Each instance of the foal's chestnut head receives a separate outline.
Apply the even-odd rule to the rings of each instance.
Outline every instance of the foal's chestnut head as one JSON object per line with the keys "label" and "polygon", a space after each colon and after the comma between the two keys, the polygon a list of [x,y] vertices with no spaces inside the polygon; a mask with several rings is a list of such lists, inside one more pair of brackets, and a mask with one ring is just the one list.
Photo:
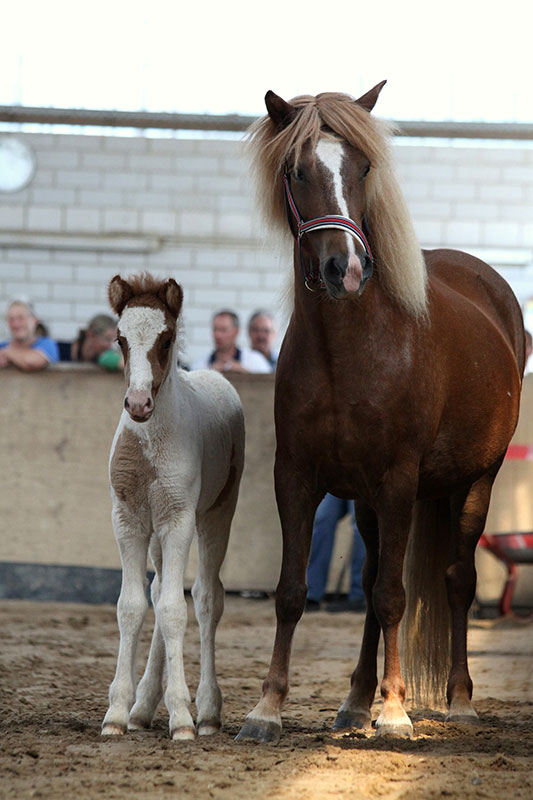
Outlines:
{"label": "foal's chestnut head", "polygon": [[178,321],[183,299],[183,291],[172,277],[166,281],[158,281],[148,275],[126,280],[117,275],[110,281],[108,293],[110,305],[119,317],[117,339],[123,353],[127,386],[124,407],[132,419],[137,422],[145,422],[152,416],[158,392],[170,370],[176,367],[176,359],[173,354],[178,328]]}

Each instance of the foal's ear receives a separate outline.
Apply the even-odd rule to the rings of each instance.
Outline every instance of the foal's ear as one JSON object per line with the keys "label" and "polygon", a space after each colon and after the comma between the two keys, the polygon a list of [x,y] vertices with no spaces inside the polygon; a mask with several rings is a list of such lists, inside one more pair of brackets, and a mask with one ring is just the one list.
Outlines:
{"label": "foal's ear", "polygon": [[124,308],[128,302],[133,296],[134,292],[130,284],[119,275],[115,275],[111,280],[108,287],[108,297],[110,305],[119,318]]}
{"label": "foal's ear", "polygon": [[172,277],[165,282],[160,291],[159,294],[160,299],[164,302],[173,316],[177,319],[181,310],[183,299],[183,289]]}
{"label": "foal's ear", "polygon": [[265,103],[269,116],[279,130],[281,130],[289,124],[293,120],[296,113],[296,109],[282,98],[270,90],[265,94]]}
{"label": "foal's ear", "polygon": [[376,103],[380,93],[387,81],[385,80],[375,86],[370,90],[355,101],[359,105],[366,109],[367,111],[371,112],[373,109]]}

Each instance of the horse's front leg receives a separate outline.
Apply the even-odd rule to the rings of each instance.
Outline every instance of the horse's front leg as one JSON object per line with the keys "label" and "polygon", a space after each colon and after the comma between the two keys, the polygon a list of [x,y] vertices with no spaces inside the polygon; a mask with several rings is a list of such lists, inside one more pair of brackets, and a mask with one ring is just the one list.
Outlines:
{"label": "horse's front leg", "polygon": [[248,715],[236,740],[250,739],[264,743],[274,743],[279,740],[281,732],[281,708],[289,689],[288,674],[291,646],[294,630],[303,613],[306,596],[306,569],[310,548],[314,516],[320,497],[311,493],[304,485],[300,476],[290,469],[277,456],[275,468],[275,490],[282,529],[283,547],[281,573],[276,592],[276,608],[277,626],[270,668],[263,685],[261,700]]}
{"label": "horse's front leg", "polygon": [[378,569],[379,547],[377,518],[373,509],[362,503],[356,503],[356,517],[358,528],[365,543],[366,559],[363,571],[363,584],[367,607],[364,631],[358,663],[351,677],[351,689],[347,698],[340,707],[333,727],[335,731],[344,731],[364,728],[370,725],[371,719],[370,711],[378,682],[377,673],[377,653],[380,635],[380,625],[373,607],[373,591]]}
{"label": "horse's front leg", "polygon": [[119,735],[125,732],[128,724],[130,711],[134,701],[136,677],[136,655],[139,636],[148,605],[146,594],[146,565],[149,535],[147,528],[138,520],[137,516],[128,510],[115,507],[113,511],[113,524],[122,562],[122,585],[117,607],[117,615],[120,634],[120,645],[115,676],[109,691],[110,704],[102,725],[102,735]]}
{"label": "horse's front leg", "polygon": [[184,572],[192,539],[195,532],[195,509],[180,510],[177,518],[156,526],[156,533],[160,541],[162,550],[162,577],[159,597],[155,608],[156,620],[165,644],[167,672],[167,686],[165,694],[165,701],[169,714],[169,728],[171,738],[175,740],[191,739],[195,737],[194,723],[189,709],[190,695],[185,679],[183,659],[183,642],[187,621],[187,609],[183,587]]}
{"label": "horse's front leg", "polygon": [[398,637],[400,623],[405,609],[406,597],[402,579],[403,564],[410,527],[415,496],[414,486],[409,489],[395,490],[394,483],[389,491],[384,490],[377,511],[379,530],[380,550],[378,571],[373,592],[373,607],[383,632],[384,644],[384,672],[381,687],[381,694],[383,698],[383,708],[376,722],[376,735],[390,734],[412,737],[413,726],[404,709],[406,691],[404,682],[401,674]]}

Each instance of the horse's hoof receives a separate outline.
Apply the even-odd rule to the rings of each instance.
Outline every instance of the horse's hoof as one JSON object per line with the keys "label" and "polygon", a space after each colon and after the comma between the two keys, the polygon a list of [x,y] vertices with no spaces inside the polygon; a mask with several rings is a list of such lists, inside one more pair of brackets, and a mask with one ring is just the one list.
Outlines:
{"label": "horse's hoof", "polygon": [[120,736],[125,734],[126,728],[122,726],[115,723],[107,723],[102,726],[101,735],[104,736]]}
{"label": "horse's hoof", "polygon": [[471,713],[452,713],[450,712],[446,715],[445,720],[447,722],[456,723],[479,724],[480,720],[476,712],[474,711]]}
{"label": "horse's hoof", "polygon": [[138,718],[130,718],[128,725],[128,731],[135,731],[146,730],[150,728],[151,723],[147,723],[143,721]]}
{"label": "horse's hoof", "polygon": [[371,721],[371,717],[362,713],[351,713],[348,711],[339,711],[333,725],[333,731],[340,732],[356,729],[364,729],[370,726]]}
{"label": "horse's hoof", "polygon": [[194,728],[186,726],[182,726],[173,730],[171,733],[171,739],[174,741],[190,741],[195,739],[195,732]]}
{"label": "horse's hoof", "polygon": [[218,721],[213,721],[205,720],[197,723],[197,734],[200,736],[212,735],[219,732],[221,728],[221,723]]}
{"label": "horse's hoof", "polygon": [[376,725],[375,735],[378,736],[387,736],[385,735],[393,736],[397,738],[404,738],[413,739],[413,726],[409,723],[396,724],[398,725],[390,724]]}
{"label": "horse's hoof", "polygon": [[261,743],[278,744],[281,733],[281,725],[272,721],[264,721],[257,719],[246,719],[244,724],[239,733],[234,740],[240,742],[248,740]]}

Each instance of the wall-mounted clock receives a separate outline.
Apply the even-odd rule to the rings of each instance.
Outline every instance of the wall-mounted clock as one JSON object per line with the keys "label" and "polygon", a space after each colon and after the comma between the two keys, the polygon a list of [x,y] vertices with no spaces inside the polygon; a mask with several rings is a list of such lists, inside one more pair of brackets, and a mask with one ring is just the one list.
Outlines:
{"label": "wall-mounted clock", "polygon": [[26,187],[33,177],[36,167],[35,155],[29,146],[20,138],[10,135],[0,135],[0,192],[16,192]]}

